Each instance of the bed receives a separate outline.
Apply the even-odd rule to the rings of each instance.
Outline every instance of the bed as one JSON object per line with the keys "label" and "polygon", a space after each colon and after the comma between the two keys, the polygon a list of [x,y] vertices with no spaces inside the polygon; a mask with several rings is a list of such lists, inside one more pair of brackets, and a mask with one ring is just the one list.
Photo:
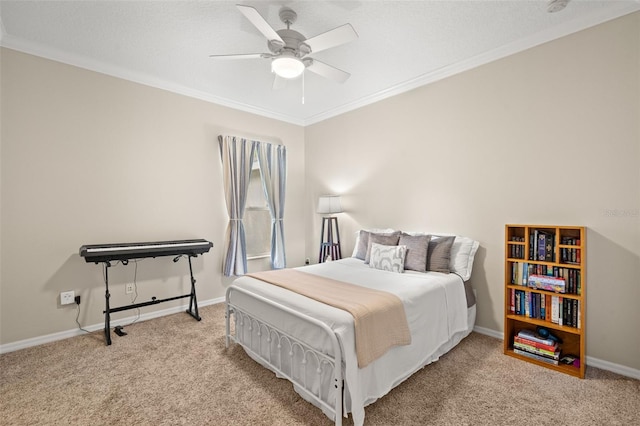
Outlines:
{"label": "bed", "polygon": [[[465,236],[432,236],[430,250],[435,239],[451,240],[446,259],[450,273],[433,271],[419,272],[413,270],[393,271],[372,267],[375,259],[362,256],[363,238],[359,238],[352,257],[335,261],[292,269],[326,278],[391,293],[401,300],[411,335],[411,344],[394,346],[366,366],[359,366],[355,342],[354,317],[347,312],[250,276],[238,277],[226,291],[226,344],[233,342],[241,345],[249,356],[281,377],[292,382],[295,390],[305,399],[319,408],[339,426],[343,417],[351,412],[355,426],[364,424],[365,407],[386,394],[411,375],[449,351],[472,331],[476,313],[475,298],[469,282],[473,260],[479,244]],[[371,240],[382,232],[360,231],[369,233]],[[366,250],[371,251],[372,240]],[[358,244],[361,252],[358,256]]]}

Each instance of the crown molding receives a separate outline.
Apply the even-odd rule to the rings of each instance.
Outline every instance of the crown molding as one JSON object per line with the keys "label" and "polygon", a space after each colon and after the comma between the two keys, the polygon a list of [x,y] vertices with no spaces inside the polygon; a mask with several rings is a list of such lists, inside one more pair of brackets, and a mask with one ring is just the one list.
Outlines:
{"label": "crown molding", "polygon": [[621,17],[632,13],[640,11],[640,0],[635,0],[636,4],[632,5],[625,5],[614,11],[610,10],[592,14],[570,22],[564,25],[543,31],[531,36],[462,61],[458,62],[391,87],[372,95],[305,119],[304,126],[311,125],[345,113],[438,81],[503,58],[560,38]]}
{"label": "crown molding", "polygon": [[79,55],[73,54],[9,35],[5,33],[0,39],[0,46],[28,54],[99,73],[167,91],[226,107],[296,125],[303,126],[304,120],[274,112],[247,104],[238,102],[158,78],[152,75],[138,72],[109,64]]}

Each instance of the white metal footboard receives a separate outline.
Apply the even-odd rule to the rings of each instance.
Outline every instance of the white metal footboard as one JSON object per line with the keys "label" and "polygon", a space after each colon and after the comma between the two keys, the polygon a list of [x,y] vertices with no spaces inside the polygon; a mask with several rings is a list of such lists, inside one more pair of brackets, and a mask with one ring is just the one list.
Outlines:
{"label": "white metal footboard", "polygon": [[[337,426],[342,425],[343,405],[342,352],[335,332],[323,322],[308,316],[261,296],[238,287],[229,287],[226,293],[226,345],[228,348],[231,340],[241,345],[247,352],[267,365],[274,371],[294,384],[300,392],[313,401],[325,411],[333,414]],[[332,348],[332,354],[326,354],[253,314],[231,303],[229,295],[231,291],[240,292],[263,303],[316,326],[326,333]],[[325,389],[320,385],[322,374],[330,374],[330,386],[335,387],[334,402],[330,397],[330,389]],[[315,373],[319,380],[314,382],[307,379],[310,373]],[[235,328],[232,335],[231,328],[231,318],[233,314]],[[299,365],[295,365],[295,359],[301,360]],[[283,355],[288,357],[288,362],[284,362]]]}

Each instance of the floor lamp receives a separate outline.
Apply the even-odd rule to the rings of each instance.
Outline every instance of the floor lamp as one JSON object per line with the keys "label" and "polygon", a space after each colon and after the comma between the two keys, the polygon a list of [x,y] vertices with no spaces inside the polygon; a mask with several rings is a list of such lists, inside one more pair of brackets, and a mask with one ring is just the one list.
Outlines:
{"label": "floor lamp", "polygon": [[341,259],[341,254],[340,241],[337,217],[332,215],[343,212],[341,205],[340,196],[334,195],[319,196],[317,213],[324,215],[322,219],[322,224],[321,239],[318,263],[324,262],[328,259],[334,260]]}

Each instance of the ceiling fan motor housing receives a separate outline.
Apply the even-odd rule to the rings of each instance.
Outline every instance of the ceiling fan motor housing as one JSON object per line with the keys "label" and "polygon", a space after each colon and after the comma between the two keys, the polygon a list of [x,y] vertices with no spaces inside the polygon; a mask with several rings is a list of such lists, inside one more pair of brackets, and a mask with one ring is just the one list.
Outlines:
{"label": "ceiling fan motor housing", "polygon": [[276,31],[285,43],[284,47],[278,40],[272,40],[268,41],[268,47],[271,52],[275,54],[282,53],[283,50],[289,51],[295,56],[300,58],[311,53],[311,49],[308,45],[304,43],[305,37],[300,33],[294,30],[288,29],[281,29]]}

